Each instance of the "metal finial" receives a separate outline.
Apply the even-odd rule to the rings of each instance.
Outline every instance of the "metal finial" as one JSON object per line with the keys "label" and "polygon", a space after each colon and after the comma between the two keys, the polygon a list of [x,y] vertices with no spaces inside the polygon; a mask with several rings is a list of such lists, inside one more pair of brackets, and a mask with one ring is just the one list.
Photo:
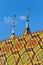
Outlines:
{"label": "metal finial", "polygon": [[28,12],[30,9],[31,8],[28,8]]}
{"label": "metal finial", "polygon": [[15,21],[16,15],[13,16],[12,28],[12,34],[15,34],[15,30],[14,29],[15,25]]}
{"label": "metal finial", "polygon": [[14,17],[14,21],[16,17],[16,16],[17,15],[12,16]]}
{"label": "metal finial", "polygon": [[29,7],[27,11],[26,22],[26,28],[29,28],[29,12],[30,8]]}
{"label": "metal finial", "polygon": [[26,20],[26,27],[28,30],[30,34],[29,22],[29,12],[30,8],[28,8]]}
{"label": "metal finial", "polygon": [[30,8],[28,8],[27,13],[27,18],[26,16],[28,23],[29,21],[29,14]]}

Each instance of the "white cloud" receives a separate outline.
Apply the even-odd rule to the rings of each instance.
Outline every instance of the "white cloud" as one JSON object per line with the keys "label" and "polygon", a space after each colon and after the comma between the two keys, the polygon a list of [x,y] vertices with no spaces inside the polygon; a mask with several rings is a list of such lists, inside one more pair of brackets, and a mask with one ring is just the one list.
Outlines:
{"label": "white cloud", "polygon": [[20,16],[21,21],[22,20],[25,20],[26,17],[24,16]]}
{"label": "white cloud", "polygon": [[[8,16],[9,17],[4,17],[4,22],[7,23],[11,23],[12,25],[13,20],[14,22],[13,18],[12,18]],[[17,24],[16,20],[15,22],[15,26]]]}
{"label": "white cloud", "polygon": [[[12,17],[8,16],[9,17],[4,17],[4,22],[7,23],[11,23],[11,25],[13,21],[14,21]],[[25,18],[27,17],[23,16],[18,17],[21,19],[19,20],[25,20]],[[15,22],[15,26],[17,24],[16,20]]]}
{"label": "white cloud", "polygon": [[4,22],[7,23],[12,23],[13,19],[10,17],[4,17]]}

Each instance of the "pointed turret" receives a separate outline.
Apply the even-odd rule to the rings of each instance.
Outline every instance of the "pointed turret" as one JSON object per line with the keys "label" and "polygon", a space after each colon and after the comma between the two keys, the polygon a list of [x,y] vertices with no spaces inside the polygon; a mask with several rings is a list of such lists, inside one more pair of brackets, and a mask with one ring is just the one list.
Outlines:
{"label": "pointed turret", "polygon": [[14,15],[14,18],[12,24],[12,28],[11,39],[15,38],[15,29],[14,31],[15,25],[15,21],[16,15]]}
{"label": "pointed turret", "polygon": [[26,21],[26,25],[24,33],[24,35],[30,34],[31,32],[30,33],[29,22],[29,14],[27,14]]}

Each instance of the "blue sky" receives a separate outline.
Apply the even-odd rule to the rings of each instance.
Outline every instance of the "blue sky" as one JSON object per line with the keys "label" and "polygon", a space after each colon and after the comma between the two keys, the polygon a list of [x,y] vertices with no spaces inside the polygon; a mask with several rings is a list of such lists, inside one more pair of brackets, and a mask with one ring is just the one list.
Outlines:
{"label": "blue sky", "polygon": [[16,18],[15,31],[15,36],[19,36],[23,35],[25,28],[26,21],[25,18],[22,18],[26,16],[27,12],[27,8],[30,8],[30,13],[29,11],[30,15],[30,19],[29,24],[31,32],[35,32],[38,31],[43,30],[43,0],[0,0],[0,40],[4,40],[10,38],[12,30],[12,23],[13,15],[16,14]]}

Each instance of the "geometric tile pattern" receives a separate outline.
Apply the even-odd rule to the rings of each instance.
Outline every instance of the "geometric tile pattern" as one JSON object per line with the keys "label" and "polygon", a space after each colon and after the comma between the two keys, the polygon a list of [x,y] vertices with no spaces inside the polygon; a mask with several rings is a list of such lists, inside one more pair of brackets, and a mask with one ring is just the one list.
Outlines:
{"label": "geometric tile pattern", "polygon": [[25,36],[21,36],[16,38],[12,40],[10,39],[3,41],[0,42],[0,65],[43,65],[43,31],[39,32],[37,32],[30,34],[29,34]]}

